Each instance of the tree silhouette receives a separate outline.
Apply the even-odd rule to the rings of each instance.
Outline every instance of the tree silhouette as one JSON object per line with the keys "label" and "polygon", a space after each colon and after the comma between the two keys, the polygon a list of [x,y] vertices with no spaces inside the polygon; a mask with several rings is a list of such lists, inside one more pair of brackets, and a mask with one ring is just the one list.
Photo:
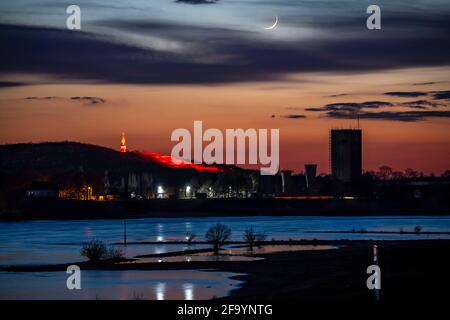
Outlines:
{"label": "tree silhouette", "polygon": [[231,229],[227,226],[225,224],[217,223],[217,224],[209,228],[205,235],[206,240],[213,245],[214,253],[214,254],[218,254],[219,252],[220,247],[224,242],[230,238],[231,234]]}

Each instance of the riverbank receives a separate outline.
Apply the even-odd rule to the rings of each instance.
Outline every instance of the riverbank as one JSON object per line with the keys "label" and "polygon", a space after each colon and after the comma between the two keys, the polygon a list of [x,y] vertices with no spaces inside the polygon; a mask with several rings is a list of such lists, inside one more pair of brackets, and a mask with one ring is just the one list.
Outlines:
{"label": "riverbank", "polygon": [[227,268],[227,270],[240,270],[248,275],[236,277],[246,282],[240,289],[233,291],[230,298],[249,299],[293,299],[307,301],[334,301],[338,300],[353,301],[374,301],[373,292],[367,289],[366,284],[367,277],[366,268],[373,263],[373,245],[378,244],[379,257],[381,272],[381,300],[391,302],[415,300],[439,301],[447,299],[450,281],[447,275],[450,267],[450,260],[447,255],[450,250],[450,240],[420,240],[418,241],[355,241],[348,245],[340,246],[340,250],[288,253],[277,253],[269,256],[264,260],[253,264],[250,270],[245,268],[241,269]]}
{"label": "riverbank", "polygon": [[275,198],[229,199],[163,199],[108,201],[90,201],[55,199],[28,199],[15,211],[0,213],[0,220],[59,219],[63,220],[76,219],[113,219],[153,217],[203,217],[226,216],[275,216],[279,215],[290,216],[339,216],[346,215],[351,216],[364,215],[368,216],[381,215],[391,216],[396,215],[450,215],[450,202],[445,202],[421,200],[412,201],[408,200],[352,199],[306,197],[282,199]]}
{"label": "riverbank", "polygon": [[[373,263],[373,245],[378,244],[382,279],[381,297],[383,301],[444,299],[447,295],[443,294],[450,284],[447,274],[450,267],[450,260],[446,258],[450,250],[450,240],[416,240],[414,241],[310,241],[309,244],[336,246],[340,249],[327,250],[283,252],[257,255],[265,259],[254,261],[225,261],[172,262],[125,264],[114,261],[106,261],[99,263],[79,262],[81,270],[211,270],[244,274],[235,277],[244,282],[241,287],[231,292],[231,296],[223,299],[300,299],[306,301],[327,301],[344,300],[373,301],[373,293],[366,288],[366,268]],[[60,265],[2,267],[2,271],[28,272],[43,271],[65,271],[69,264],[58,264]]]}

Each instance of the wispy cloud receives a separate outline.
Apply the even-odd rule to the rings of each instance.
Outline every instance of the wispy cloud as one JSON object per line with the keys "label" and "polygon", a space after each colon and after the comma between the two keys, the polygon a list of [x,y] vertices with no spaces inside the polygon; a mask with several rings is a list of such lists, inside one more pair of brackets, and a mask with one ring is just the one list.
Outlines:
{"label": "wispy cloud", "polygon": [[26,85],[26,83],[19,82],[7,81],[0,81],[0,88],[2,88],[13,87]]}
{"label": "wispy cloud", "polygon": [[[403,111],[395,112],[391,111],[371,112],[367,112],[363,111],[358,113],[357,116],[361,119],[386,120],[390,120],[408,122],[413,122],[430,118],[446,118],[450,117],[450,111]],[[327,112],[327,116],[333,118],[353,119],[356,117],[352,114],[349,114],[345,112],[336,111],[332,111],[328,113]]]}
{"label": "wispy cloud", "polygon": [[72,97],[69,99],[73,100],[77,100],[86,102],[93,105],[97,104],[101,104],[105,102],[106,101],[102,98],[97,97],[85,96],[78,97],[76,96],[77,97]]}
{"label": "wispy cloud", "polygon": [[450,91],[433,91],[432,93],[434,98],[437,99],[450,99]]}
{"label": "wispy cloud", "polygon": [[413,101],[403,102],[399,104],[402,106],[411,108],[422,109],[426,109],[429,107],[434,107],[432,108],[441,107],[445,107],[449,105],[445,103],[444,103],[427,100],[415,100],[417,101]]}
{"label": "wispy cloud", "polygon": [[288,114],[290,115],[285,115],[281,116],[282,118],[291,119],[302,119],[306,118],[306,116],[301,114]]}
{"label": "wispy cloud", "polygon": [[23,99],[30,100],[51,100],[62,99],[76,101],[80,101],[86,104],[92,105],[101,104],[106,102],[105,99],[99,97],[85,96],[62,97],[54,96],[28,96],[30,97],[26,97]]}
{"label": "wispy cloud", "polygon": [[343,93],[339,94],[335,94],[327,96],[325,97],[339,97],[348,96],[351,94],[346,93]]}
{"label": "wispy cloud", "polygon": [[412,85],[416,86],[420,86],[431,85],[438,83],[439,82],[423,82],[419,83],[415,83]]}
{"label": "wispy cloud", "polygon": [[423,96],[427,95],[427,92],[411,91],[409,92],[388,92],[384,93],[385,95],[401,97],[416,97]]}
{"label": "wispy cloud", "polygon": [[210,4],[214,4],[218,2],[220,0],[177,0],[174,2],[179,3],[183,3],[195,5]]}
{"label": "wispy cloud", "polygon": [[328,104],[322,107],[314,107],[306,108],[305,111],[316,112],[337,111],[355,113],[364,108],[375,109],[383,107],[389,107],[394,105],[390,102],[382,101],[368,101],[366,102],[356,102],[336,103]]}
{"label": "wispy cloud", "polygon": [[[400,102],[374,101],[362,102],[356,102],[336,103],[328,104],[322,107],[314,107],[306,108],[304,111],[324,113],[327,117],[345,119],[353,119],[357,118],[366,119],[379,119],[400,121],[409,122],[417,121],[428,118],[437,117],[450,117],[449,111],[443,110],[426,110],[432,108],[445,107],[450,106],[450,102],[437,102],[434,100],[414,100],[416,101]],[[400,107],[424,110],[422,111],[371,111],[377,109],[391,108],[392,107]]]}

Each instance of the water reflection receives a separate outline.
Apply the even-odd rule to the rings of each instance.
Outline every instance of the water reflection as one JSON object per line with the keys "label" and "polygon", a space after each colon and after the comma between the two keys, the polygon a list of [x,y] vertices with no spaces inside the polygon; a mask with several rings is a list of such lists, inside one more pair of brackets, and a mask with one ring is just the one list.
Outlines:
{"label": "water reflection", "polygon": [[194,300],[194,285],[191,283],[185,283],[187,284],[183,284],[184,296],[184,300]]}
{"label": "water reflection", "polygon": [[215,255],[210,252],[205,252],[193,253],[188,256],[181,254],[169,257],[149,258],[142,258],[138,260],[122,262],[119,264],[132,264],[172,262],[215,262],[238,261],[252,261],[261,260],[264,258],[255,256],[256,255],[261,255],[281,252],[304,251],[309,251],[324,250],[337,249],[337,246],[325,245],[263,245],[261,246],[255,246],[252,248],[246,246],[244,247],[232,247],[221,250],[219,255]]}
{"label": "water reflection", "polygon": [[165,291],[166,285],[165,283],[160,282],[156,285],[155,289],[156,295],[156,300],[164,300],[165,295]]}
{"label": "water reflection", "polygon": [[[242,234],[246,228],[251,226],[258,232],[266,233],[269,240],[273,238],[278,240],[297,239],[349,239],[398,240],[450,238],[450,235],[414,234],[327,233],[320,232],[326,230],[341,231],[354,230],[397,231],[401,228],[405,231],[414,230],[415,226],[421,226],[423,232],[432,231],[450,232],[450,217],[440,216],[426,216],[400,217],[396,216],[348,217],[301,217],[262,216],[258,217],[157,218],[133,219],[127,221],[127,234],[128,242],[139,241],[153,241],[158,240],[162,244],[153,246],[127,245],[127,256],[131,257],[141,254],[159,253],[184,250],[187,245],[168,245],[163,241],[176,240],[184,241],[187,232],[197,233],[197,240],[203,240],[203,236],[209,227],[218,222],[228,225],[232,230],[232,240],[242,240]],[[45,264],[75,262],[81,260],[80,249],[83,242],[96,239],[111,243],[123,241],[123,220],[71,220],[59,221],[47,220],[36,221],[0,222],[0,264]],[[197,245],[192,249],[199,249],[207,246]]]}
{"label": "water reflection", "polygon": [[82,290],[67,290],[65,285],[67,278],[66,272],[0,272],[0,300],[20,299],[41,300],[52,300],[56,299],[71,300],[128,300],[145,299],[168,300],[202,300],[227,296],[231,290],[238,288],[241,282],[230,278],[238,274],[223,272],[202,271],[194,270],[166,271],[140,271],[136,270],[124,271],[95,271],[85,270],[82,275]]}
{"label": "water reflection", "polygon": [[131,264],[154,263],[163,263],[186,262],[216,262],[239,261],[252,261],[261,260],[264,258],[258,257],[245,256],[237,255],[213,255],[209,254],[209,255],[194,254],[189,257],[182,255],[160,258],[143,258],[138,260],[132,261],[120,262],[120,264]]}
{"label": "water reflection", "polygon": [[226,251],[230,252],[235,255],[243,255],[266,254],[282,252],[303,251],[308,251],[325,250],[336,249],[336,246],[326,245],[264,245],[262,246],[254,246],[253,248],[247,247],[233,248]]}

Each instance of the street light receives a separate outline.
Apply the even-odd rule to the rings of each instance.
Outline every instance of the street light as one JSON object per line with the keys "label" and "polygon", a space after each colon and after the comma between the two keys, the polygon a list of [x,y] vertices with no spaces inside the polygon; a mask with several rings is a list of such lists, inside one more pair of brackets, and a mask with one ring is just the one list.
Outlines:
{"label": "street light", "polygon": [[186,192],[185,196],[190,198],[191,196],[190,191],[191,193],[191,188],[188,184],[188,186],[186,186]]}
{"label": "street light", "polygon": [[157,189],[157,197],[159,198],[163,198],[164,190],[162,187],[163,186],[158,186]]}

